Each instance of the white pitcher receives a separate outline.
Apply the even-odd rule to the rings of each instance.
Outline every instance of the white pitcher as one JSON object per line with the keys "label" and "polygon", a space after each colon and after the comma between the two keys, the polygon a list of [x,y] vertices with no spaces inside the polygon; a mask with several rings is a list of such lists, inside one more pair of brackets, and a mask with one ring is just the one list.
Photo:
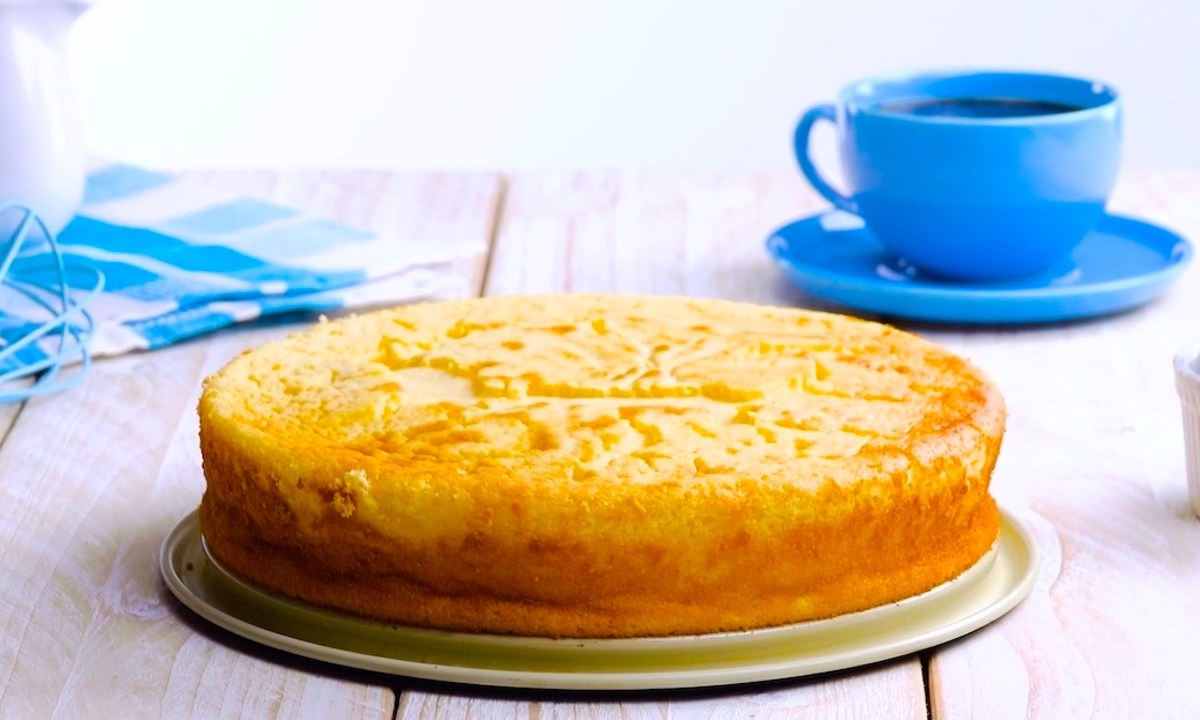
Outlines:
{"label": "white pitcher", "polygon": [[42,218],[51,232],[57,233],[70,221],[81,202],[85,179],[85,152],[76,100],[67,72],[66,40],[74,20],[92,4],[76,0],[0,0],[0,203],[16,202],[28,205]]}

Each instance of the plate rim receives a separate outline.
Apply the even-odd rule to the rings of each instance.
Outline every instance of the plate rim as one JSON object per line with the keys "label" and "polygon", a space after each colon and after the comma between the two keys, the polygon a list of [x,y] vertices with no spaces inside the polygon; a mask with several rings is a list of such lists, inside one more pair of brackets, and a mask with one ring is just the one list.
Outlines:
{"label": "plate rim", "polygon": [[[885,631],[881,639],[867,643],[840,642],[829,652],[806,656],[800,651],[740,662],[719,663],[697,669],[692,661],[639,669],[586,671],[471,667],[453,663],[427,662],[365,653],[294,637],[246,620],[201,598],[188,584],[175,562],[181,551],[204,552],[195,510],[183,518],[165,535],[159,550],[159,571],[170,592],[193,613],[216,626],[252,642],[303,657],[352,668],[428,680],[495,687],[567,690],[639,690],[726,686],[799,677],[862,666],[911,654],[964,636],[1006,615],[1029,594],[1035,580],[1039,561],[1032,533],[1017,517],[1001,508],[1001,521],[995,555],[976,584],[992,582],[1004,563],[1021,565],[1015,575],[983,605],[915,632]],[[634,643],[661,638],[580,641],[537,638],[531,640],[563,643],[558,651],[588,653],[586,646],[607,643]],[[800,628],[798,638],[817,624],[847,618],[843,617],[762,630],[783,632],[762,640],[762,644],[787,642],[787,631]],[[421,631],[433,635],[463,635],[486,643],[489,638],[502,638],[519,649],[522,638],[431,631]],[[758,648],[755,632],[691,636],[700,640],[731,634],[747,648]],[[298,601],[290,601],[315,613],[342,616]],[[204,583],[203,572],[191,570],[194,582]],[[900,625],[906,616],[902,610],[889,622]],[[682,641],[676,652],[686,653],[686,638],[671,638]],[[374,623],[386,631],[388,623]],[[372,624],[351,618],[346,621]],[[978,588],[967,586],[968,593]]]}

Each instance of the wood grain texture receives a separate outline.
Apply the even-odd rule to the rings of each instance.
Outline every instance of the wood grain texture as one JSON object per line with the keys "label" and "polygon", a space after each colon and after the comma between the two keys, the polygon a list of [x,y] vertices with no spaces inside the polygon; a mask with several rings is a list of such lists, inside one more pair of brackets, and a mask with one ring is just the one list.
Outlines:
{"label": "wood grain texture", "polygon": [[[1022,330],[931,333],[971,356],[992,373],[1006,393],[1011,423],[993,484],[996,494],[1032,524],[1043,560],[1034,592],[1017,610],[994,625],[935,653],[930,668],[931,706],[936,718],[1200,717],[1200,696],[1192,691],[1200,651],[1200,525],[1188,509],[1179,408],[1170,367],[1173,354],[1186,343],[1200,337],[1200,267],[1193,265],[1163,298],[1137,311],[1097,321]],[[1119,187],[1113,210],[1165,223],[1192,238],[1200,238],[1200,173],[1184,172],[1131,176]]]}
{"label": "wood grain texture", "polygon": [[908,697],[898,696],[894,689],[922,685],[920,664],[901,660],[854,671],[829,674],[802,681],[790,681],[753,686],[649,693],[596,694],[578,695],[567,693],[544,694],[515,692],[500,693],[465,689],[461,692],[405,692],[401,697],[397,720],[455,720],[461,718],[478,718],[482,720],[504,720],[517,717],[544,720],[778,720],[797,718],[841,720],[923,720],[926,716],[923,704],[913,705]]}
{"label": "wood grain texture", "polygon": [[[296,327],[278,326],[228,332],[168,349],[97,362],[87,383],[74,391],[25,403],[0,450],[0,557],[4,558],[5,583],[0,584],[0,717],[313,717],[392,717],[396,697],[386,678],[308,663],[243,642],[193,617],[168,595],[157,572],[157,551],[165,532],[197,505],[202,490],[194,410],[201,379],[238,351]],[[496,176],[397,176],[381,173],[211,173],[191,178],[287,204],[396,237],[398,243],[453,243],[464,249],[461,260],[434,268],[454,280],[442,289],[447,295],[477,294],[500,187]]]}
{"label": "wood grain texture", "polygon": [[[226,355],[263,335],[228,334],[217,345],[197,344],[97,364],[93,375],[69,405],[54,398],[30,402],[0,454],[0,476],[11,480],[29,472],[37,484],[6,483],[0,530],[9,581],[2,590],[5,636],[20,639],[7,669],[1,706],[15,717],[78,716],[82,707],[95,717],[327,716],[332,708],[369,708],[372,712],[346,713],[360,717],[387,717],[394,701],[387,686],[335,681],[294,670],[224,646],[222,634],[192,620],[168,598],[157,575],[156,552],[166,530],[195,506],[201,486],[193,452],[188,453],[187,473],[178,461],[163,463],[164,454],[196,445],[194,432],[173,435],[168,429],[194,405],[199,379],[215,366],[209,351]],[[42,443],[71,450],[70,454],[41,452]]]}
{"label": "wood grain texture", "polygon": [[793,176],[773,174],[750,175],[593,172],[517,176],[510,181],[486,286],[486,294],[605,291],[719,297],[775,304],[801,303],[802,296],[786,284],[765,253],[764,242],[773,229],[820,208],[823,204]]}
{"label": "wood grain texture", "polygon": [[[11,403],[13,404],[0,405],[0,445],[2,445],[4,440],[16,419],[24,403]],[[20,386],[14,385],[14,388]]]}
{"label": "wood grain texture", "polygon": [[[424,684],[314,664],[241,641],[194,618],[169,597],[158,578],[155,555],[164,532],[196,505],[202,488],[193,409],[201,378],[238,350],[291,328],[238,329],[170,349],[100,362],[84,387],[0,410],[0,717],[389,717],[416,718],[921,718],[927,715],[921,665],[914,657],[846,672],[750,687],[613,696],[531,693]],[[969,356],[998,381],[1009,403],[1009,430],[992,486],[997,497],[1031,526],[1042,561],[1032,595],[1005,619],[928,654],[929,711],[937,718],[1200,717],[1193,679],[1200,649],[1200,522],[1188,511],[1181,430],[1170,364],[1175,349],[1200,338],[1200,266],[1194,266],[1162,299],[1140,310],[1096,321],[1021,328],[958,327],[897,323]],[[829,309],[787,285],[762,250],[771,229],[823,207],[796,176],[596,172],[517,175],[503,183],[492,175],[298,172],[194,173],[192,180],[264,197],[390,234],[400,243],[432,243],[464,249],[463,259],[435,268],[454,278],[445,294],[592,291],[687,294]],[[1155,220],[1200,239],[1200,171],[1127,175],[1113,202],[1114,210]],[[495,231],[496,242],[485,272],[483,247]]]}

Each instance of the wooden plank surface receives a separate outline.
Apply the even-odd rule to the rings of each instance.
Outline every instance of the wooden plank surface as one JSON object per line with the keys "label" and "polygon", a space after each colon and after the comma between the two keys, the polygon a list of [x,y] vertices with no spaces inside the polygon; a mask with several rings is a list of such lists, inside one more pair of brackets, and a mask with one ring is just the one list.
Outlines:
{"label": "wooden plank surface", "polygon": [[[157,575],[156,553],[164,533],[197,504],[204,485],[199,470],[194,406],[201,378],[239,350],[291,329],[271,327],[250,331],[234,331],[164,350],[98,362],[89,380],[75,391],[26,403],[0,449],[0,548],[5,578],[0,595],[0,716],[20,718],[67,717],[392,717],[396,698],[388,678],[327,668],[256,648],[199,621],[170,598]],[[455,243],[475,253],[440,269],[457,280],[444,290],[459,295],[478,292],[500,188],[499,178],[489,175],[398,176],[381,173],[208,173],[199,179],[383,232],[403,243]]]}
{"label": "wooden plank surface", "polygon": [[[993,483],[994,493],[1031,524],[1043,560],[1032,595],[1005,620],[935,653],[930,666],[931,703],[934,718],[1200,717],[1200,695],[1190,691],[1200,656],[1200,525],[1188,509],[1179,409],[1170,363],[1176,350],[1200,336],[1200,265],[1193,264],[1165,297],[1141,310],[1097,321],[1019,330],[935,331],[928,333],[970,355],[993,374],[1006,393],[1010,414],[1009,429]],[[1200,172],[1127,175],[1114,198],[1112,210],[1162,223],[1192,238],[1200,238]]]}
{"label": "wooden plank surface", "polygon": [[[700,718],[859,717],[914,718],[933,717],[1200,717],[1191,677],[1200,655],[1200,525],[1187,509],[1181,435],[1169,361],[1176,348],[1200,337],[1200,268],[1193,266],[1163,299],[1139,311],[1097,321],[1026,328],[972,328],[896,323],[963,352],[995,377],[1009,401],[1009,431],[992,486],[996,495],[1031,526],[1043,561],[1033,593],[1016,611],[988,628],[929,653],[927,688],[916,657],[830,675],[742,688],[613,696],[535,693],[424,684],[315,664],[254,646],[204,624],[170,599],[158,577],[154,557],[163,533],[195,505],[202,490],[193,409],[201,378],[240,349],[286,331],[287,326],[239,330],[154,353],[103,361],[83,388],[0,411],[0,548],[5,580],[0,586],[0,717],[107,717]],[[438,268],[457,280],[445,288],[448,294],[606,291],[687,294],[826,308],[785,284],[762,250],[771,229],[823,207],[797,177],[782,175],[578,173],[520,175],[502,184],[497,176],[304,172],[197,173],[196,178],[393,234],[399,241],[477,246],[498,230],[488,266],[481,252]],[[1200,239],[1200,172],[1128,175],[1113,204],[1116,210],[1149,217]]]}
{"label": "wooden plank surface", "polygon": [[[900,321],[896,324],[944,343],[984,366],[1004,388],[1011,413],[1009,435],[993,485],[996,495],[1030,525],[1043,558],[1036,589],[1016,612],[982,632],[930,653],[931,713],[938,717],[1200,717],[1195,696],[1163,689],[1183,688],[1200,655],[1200,632],[1190,620],[1200,608],[1200,527],[1187,510],[1178,410],[1169,367],[1174,349],[1200,334],[1200,267],[1193,266],[1165,298],[1141,310],[1095,321],[1024,328],[950,328]],[[760,240],[768,229],[819,205],[807,191],[785,178],[657,178],[597,174],[532,178],[512,183],[487,285],[488,293],[576,290],[610,290],[707,295],[816,307],[824,305],[782,286],[761,252]],[[1113,211],[1149,218],[1200,238],[1200,175],[1182,172],[1127,176],[1114,199]],[[866,715],[896,706],[908,677],[884,684],[866,674],[853,676],[870,690],[841,708]],[[818,681],[787,688],[789,699],[821,686]],[[734,713],[740,697],[722,709]]]}

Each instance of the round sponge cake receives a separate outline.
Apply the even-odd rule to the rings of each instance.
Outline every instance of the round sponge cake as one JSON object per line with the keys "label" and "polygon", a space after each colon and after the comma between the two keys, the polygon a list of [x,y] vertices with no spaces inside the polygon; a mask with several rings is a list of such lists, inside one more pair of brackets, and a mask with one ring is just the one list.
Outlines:
{"label": "round sponge cake", "polygon": [[998,390],[977,368],[939,346],[888,326],[835,315],[714,300],[594,295],[491,298],[415,305],[328,322],[246,353],[206,380],[199,407],[201,448],[207,486],[200,509],[201,528],[211,552],[234,572],[271,590],[326,607],[401,624],[464,631],[562,637],[624,637],[733,631],[829,617],[901,600],[950,580],[977,562],[996,540],[1000,516],[987,488],[1003,435],[1005,409]]}

